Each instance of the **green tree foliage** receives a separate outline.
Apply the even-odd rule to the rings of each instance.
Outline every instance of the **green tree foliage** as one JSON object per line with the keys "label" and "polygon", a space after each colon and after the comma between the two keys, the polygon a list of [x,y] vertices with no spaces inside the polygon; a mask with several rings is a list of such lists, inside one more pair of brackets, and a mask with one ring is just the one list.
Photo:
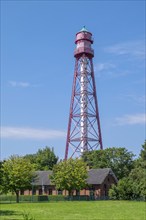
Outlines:
{"label": "green tree foliage", "polygon": [[25,156],[24,158],[25,158],[29,159],[32,164],[34,164],[35,168],[35,170],[52,170],[53,166],[57,163],[58,159],[58,158],[55,154],[53,148],[52,149],[46,146],[44,149],[39,149],[36,154],[30,154]]}
{"label": "green tree foliage", "polygon": [[133,199],[138,199],[140,198],[145,199],[146,197],[146,141],[143,146],[142,144],[142,150],[141,150],[139,158],[135,161],[135,167],[133,168],[128,176],[124,178],[119,181],[117,186],[112,186],[112,188],[109,193],[110,197],[113,199],[128,199],[126,200]]}
{"label": "green tree foliage", "polygon": [[134,190],[136,190],[138,193],[139,197],[145,197],[146,199],[146,140],[142,146],[142,148],[138,159],[135,163],[135,167],[131,172],[129,176],[130,179],[132,183]]}
{"label": "green tree foliage", "polygon": [[19,192],[22,190],[30,189],[32,180],[34,177],[34,172],[32,164],[26,159],[23,158],[18,156],[12,156],[2,164],[2,170],[3,174],[2,179],[2,183],[5,190],[6,191],[10,191],[15,193],[16,195],[16,202],[19,202]]}
{"label": "green tree foliage", "polygon": [[4,191],[3,182],[3,172],[2,168],[4,161],[0,161],[0,193],[1,195]]}
{"label": "green tree foliage", "polygon": [[113,185],[111,189],[109,191],[109,196],[111,199],[122,200],[133,200],[141,198],[140,194],[138,190],[138,186],[137,188],[136,184],[133,184],[132,179],[128,177],[124,177],[123,179],[119,180],[118,185]]}
{"label": "green tree foliage", "polygon": [[134,155],[131,151],[130,153],[126,148],[118,148],[112,147],[114,148],[108,148],[104,150],[99,150],[87,152],[86,151],[83,155],[83,159],[90,167],[91,168],[111,168],[115,174],[118,179],[120,179],[127,176],[130,172],[134,166],[134,164],[133,159]]}
{"label": "green tree foliage", "polygon": [[141,153],[140,151],[140,156],[139,165],[144,168],[146,169],[146,139],[144,143],[142,146]]}
{"label": "green tree foliage", "polygon": [[80,159],[70,159],[68,160],[62,161],[53,167],[53,173],[51,177],[52,182],[54,183],[57,189],[63,190],[67,190],[69,191],[69,195],[72,195],[72,192],[74,189],[79,190],[83,189],[86,185],[87,173],[87,167],[85,162],[84,162]]}

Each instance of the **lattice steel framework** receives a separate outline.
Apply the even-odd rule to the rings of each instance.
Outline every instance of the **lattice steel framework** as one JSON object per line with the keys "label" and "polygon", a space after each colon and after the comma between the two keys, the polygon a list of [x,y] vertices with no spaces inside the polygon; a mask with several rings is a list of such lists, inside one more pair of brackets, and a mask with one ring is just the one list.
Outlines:
{"label": "lattice steel framework", "polygon": [[71,101],[69,118],[67,135],[65,155],[65,160],[69,157],[80,157],[83,152],[98,149],[103,149],[99,115],[97,98],[93,64],[92,58],[94,57],[94,52],[91,46],[92,42],[93,44],[92,34],[89,32],[84,27],[81,31],[76,34],[76,39],[75,43],[77,44],[74,55],[75,57],[75,67],[73,84]]}

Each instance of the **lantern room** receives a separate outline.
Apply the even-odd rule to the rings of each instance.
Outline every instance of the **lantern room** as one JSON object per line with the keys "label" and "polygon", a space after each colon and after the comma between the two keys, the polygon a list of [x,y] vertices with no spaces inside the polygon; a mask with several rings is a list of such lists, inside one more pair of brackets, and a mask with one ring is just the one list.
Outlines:
{"label": "lantern room", "polygon": [[76,57],[80,57],[84,54],[88,57],[90,58],[91,56],[91,58],[94,57],[94,51],[91,46],[91,44],[93,44],[92,34],[88,31],[87,30],[85,27],[85,25],[76,35],[75,44],[76,42],[76,48],[74,52],[74,56]]}

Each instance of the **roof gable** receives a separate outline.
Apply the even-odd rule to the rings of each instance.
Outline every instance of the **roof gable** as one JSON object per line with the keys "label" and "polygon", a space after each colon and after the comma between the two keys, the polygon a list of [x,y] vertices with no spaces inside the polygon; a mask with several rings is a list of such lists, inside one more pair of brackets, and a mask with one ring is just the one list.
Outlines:
{"label": "roof gable", "polygon": [[49,179],[49,175],[53,174],[52,173],[52,171],[36,171],[35,174],[36,174],[36,178],[34,180],[34,185],[52,185],[51,182],[50,177]]}
{"label": "roof gable", "polygon": [[99,169],[92,169],[88,171],[88,175],[87,182],[89,184],[102,184],[107,176],[110,175],[112,175],[117,183],[117,181],[118,181],[115,175],[111,169],[109,168],[103,168]]}

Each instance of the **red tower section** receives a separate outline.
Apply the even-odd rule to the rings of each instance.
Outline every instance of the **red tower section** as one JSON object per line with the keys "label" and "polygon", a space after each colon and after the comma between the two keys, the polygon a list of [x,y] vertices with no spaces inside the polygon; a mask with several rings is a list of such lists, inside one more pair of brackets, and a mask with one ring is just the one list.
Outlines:
{"label": "red tower section", "polygon": [[103,149],[101,132],[99,115],[97,98],[93,64],[92,58],[94,57],[94,51],[91,46],[93,43],[92,34],[83,27],[81,31],[76,34],[75,45],[76,43],[76,48],[74,52],[75,62],[75,67],[73,84],[71,101],[69,118],[67,135],[65,155],[65,160],[69,157],[80,157],[83,152],[98,149]]}

